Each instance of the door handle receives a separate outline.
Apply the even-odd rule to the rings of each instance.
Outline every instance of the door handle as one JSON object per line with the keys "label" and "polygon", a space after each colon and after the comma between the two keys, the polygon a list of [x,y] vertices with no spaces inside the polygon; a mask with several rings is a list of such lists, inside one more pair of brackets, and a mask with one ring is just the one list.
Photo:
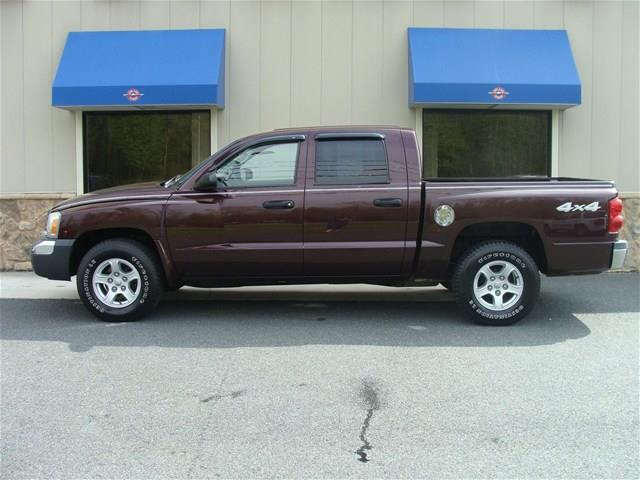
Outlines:
{"label": "door handle", "polygon": [[379,199],[375,199],[372,204],[376,207],[387,208],[395,208],[402,207],[403,201],[399,198],[383,198]]}
{"label": "door handle", "polygon": [[294,201],[290,200],[275,200],[273,201],[266,201],[262,204],[263,208],[268,209],[292,209],[295,205]]}

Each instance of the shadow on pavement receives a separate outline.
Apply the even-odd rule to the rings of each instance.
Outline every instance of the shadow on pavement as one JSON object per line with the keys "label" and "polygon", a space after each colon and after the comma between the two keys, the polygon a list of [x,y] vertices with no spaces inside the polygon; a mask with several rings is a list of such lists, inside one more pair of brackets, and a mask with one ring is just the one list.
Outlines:
{"label": "shadow on pavement", "polygon": [[0,339],[28,341],[54,341],[66,343],[74,351],[86,351],[95,346],[113,346],[191,348],[282,347],[312,345],[351,345],[421,347],[459,346],[464,347],[536,346],[547,345],[584,337],[590,334],[589,328],[574,315],[583,313],[635,312],[639,310],[638,275],[603,275],[566,279],[545,279],[539,303],[530,316],[512,327],[492,328],[470,324],[452,301],[414,302],[380,301],[335,301],[329,293],[324,301],[321,293],[314,293],[312,299],[301,296],[292,300],[266,301],[235,295],[233,300],[184,301],[171,300],[161,303],[156,313],[141,322],[124,324],[104,323],[94,319],[79,301],[49,300],[2,300]]}

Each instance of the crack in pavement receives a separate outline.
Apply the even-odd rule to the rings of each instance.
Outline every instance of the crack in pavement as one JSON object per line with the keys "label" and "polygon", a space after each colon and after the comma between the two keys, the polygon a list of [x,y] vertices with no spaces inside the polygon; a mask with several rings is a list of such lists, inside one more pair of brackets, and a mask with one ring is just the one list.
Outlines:
{"label": "crack in pavement", "polygon": [[238,390],[227,394],[221,395],[223,394],[214,394],[199,401],[202,403],[207,403],[211,401],[215,401],[216,402],[224,398],[229,398],[234,399],[244,395],[246,391],[244,390]]}
{"label": "crack in pavement", "polygon": [[355,453],[359,456],[358,461],[365,463],[369,461],[366,450],[370,450],[372,447],[368,441],[365,436],[370,424],[370,421],[373,415],[373,409],[369,409],[366,416],[362,426],[360,435],[360,439],[363,443],[362,445]]}
{"label": "crack in pavement", "polygon": [[362,382],[360,393],[360,397],[367,410],[367,413],[362,425],[359,438],[363,442],[360,448],[355,452],[358,456],[358,461],[365,463],[369,462],[367,451],[372,449],[372,446],[367,439],[366,435],[369,428],[371,420],[375,411],[380,409],[380,396],[376,384],[372,380],[364,379]]}
{"label": "crack in pavement", "polygon": [[[211,419],[214,414],[215,408],[207,408],[204,420],[201,425],[197,435],[197,444],[194,449],[194,453],[189,463],[186,478],[193,478],[192,472],[193,473],[197,463],[201,462],[204,448],[205,436]],[[218,389],[222,389],[227,379],[230,370],[230,366],[228,366],[225,371],[219,384]],[[215,395],[211,396],[215,398]]]}

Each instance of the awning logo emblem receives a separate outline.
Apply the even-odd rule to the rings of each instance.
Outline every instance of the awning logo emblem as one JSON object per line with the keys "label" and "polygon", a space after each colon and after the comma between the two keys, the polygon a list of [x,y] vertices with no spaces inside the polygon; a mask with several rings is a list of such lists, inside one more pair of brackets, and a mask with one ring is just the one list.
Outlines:
{"label": "awning logo emblem", "polygon": [[509,92],[504,89],[503,87],[497,86],[492,91],[488,92],[491,96],[497,100],[501,100],[505,98],[508,94],[509,96]]}
{"label": "awning logo emblem", "polygon": [[130,88],[127,92],[123,94],[124,97],[131,102],[135,102],[138,101],[140,97],[145,95],[135,88]]}

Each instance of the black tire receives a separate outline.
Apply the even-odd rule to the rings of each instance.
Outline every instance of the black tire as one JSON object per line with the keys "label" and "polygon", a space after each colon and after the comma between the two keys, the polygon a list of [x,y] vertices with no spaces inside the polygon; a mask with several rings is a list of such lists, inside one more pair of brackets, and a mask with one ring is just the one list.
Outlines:
{"label": "black tire", "polygon": [[[504,241],[489,241],[474,246],[465,253],[455,267],[452,279],[453,290],[458,304],[476,323],[493,326],[502,326],[514,324],[525,317],[533,308],[538,298],[540,287],[540,278],[537,265],[530,255],[517,245]],[[506,282],[500,279],[501,266],[505,268],[515,267]],[[492,289],[478,299],[474,289],[475,285]],[[490,308],[496,302],[505,302],[505,309]],[[495,269],[499,272],[490,278],[484,273]],[[507,289],[497,290],[494,285],[501,286],[507,285]],[[515,290],[522,290],[518,299],[518,294]],[[495,284],[489,279],[495,277]],[[485,278],[487,283],[481,283]]]}
{"label": "black tire", "polygon": [[[161,298],[163,289],[163,279],[155,257],[146,246],[138,242],[126,239],[111,239],[99,243],[90,249],[80,261],[77,273],[77,289],[80,297],[87,309],[101,320],[113,322],[122,322],[138,320],[156,307]],[[139,287],[136,279],[132,284],[137,292],[137,296],[132,294],[133,302],[126,306],[111,306],[100,298],[105,292],[96,292],[93,280],[97,270],[102,263],[111,259],[118,259],[124,262],[121,266],[131,272],[130,266],[134,267],[139,278]],[[104,286],[98,285],[98,289],[106,289],[107,293],[109,289]],[[124,297],[118,297],[125,303]],[[121,275],[127,275],[126,270]]]}

